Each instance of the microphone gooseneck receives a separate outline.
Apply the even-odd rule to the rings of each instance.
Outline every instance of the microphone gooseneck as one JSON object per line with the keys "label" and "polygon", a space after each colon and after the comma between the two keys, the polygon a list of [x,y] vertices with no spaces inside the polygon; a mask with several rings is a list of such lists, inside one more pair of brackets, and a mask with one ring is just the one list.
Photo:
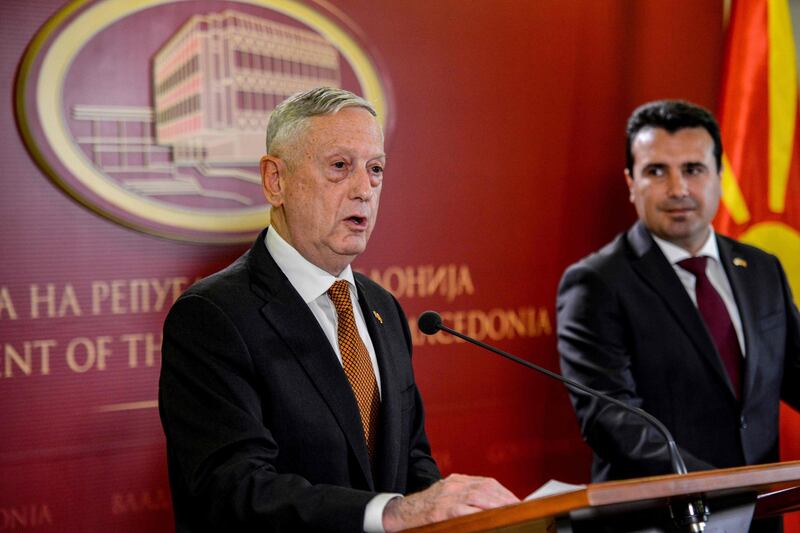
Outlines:
{"label": "microphone gooseneck", "polygon": [[440,314],[434,311],[425,311],[419,316],[418,323],[420,331],[427,335],[432,335],[439,331],[444,331],[465,341],[485,349],[510,360],[560,381],[572,389],[609,402],[637,415],[646,420],[661,432],[667,442],[671,464],[675,474],[686,474],[687,470],[673,437],[667,428],[655,417],[640,408],[631,406],[617,399],[523,359],[466,335],[445,325]]}

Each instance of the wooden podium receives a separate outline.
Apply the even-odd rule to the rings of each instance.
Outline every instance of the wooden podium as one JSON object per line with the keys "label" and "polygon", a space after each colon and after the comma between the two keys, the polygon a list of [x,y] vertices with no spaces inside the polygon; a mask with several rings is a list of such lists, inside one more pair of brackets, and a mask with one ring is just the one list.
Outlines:
{"label": "wooden podium", "polygon": [[711,513],[711,525],[715,513],[744,506],[748,508],[747,519],[755,502],[755,518],[774,516],[800,509],[800,461],[780,463],[698,472],[681,475],[669,475],[593,484],[582,489],[470,515],[408,530],[414,533],[458,532],[463,533],[496,531],[505,533],[530,532],[594,532],[610,530],[635,531],[679,531],[663,525],[670,522],[669,509],[671,504],[679,505],[693,496],[701,495]]}

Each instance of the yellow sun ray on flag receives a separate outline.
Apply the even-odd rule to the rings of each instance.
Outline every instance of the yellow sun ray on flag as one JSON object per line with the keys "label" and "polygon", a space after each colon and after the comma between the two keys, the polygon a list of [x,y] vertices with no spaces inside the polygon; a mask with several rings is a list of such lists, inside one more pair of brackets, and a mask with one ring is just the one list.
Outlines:
{"label": "yellow sun ray on flag", "polygon": [[788,182],[795,126],[797,99],[797,81],[794,45],[789,7],[786,0],[768,0],[768,15],[769,69],[768,73],[769,103],[769,209],[776,213],[784,213],[786,198],[786,186]]}

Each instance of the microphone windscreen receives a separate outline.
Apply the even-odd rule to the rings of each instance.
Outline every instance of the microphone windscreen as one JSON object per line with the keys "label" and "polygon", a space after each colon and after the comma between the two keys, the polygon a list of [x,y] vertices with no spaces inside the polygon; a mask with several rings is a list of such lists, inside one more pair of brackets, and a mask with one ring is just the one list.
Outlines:
{"label": "microphone windscreen", "polygon": [[418,326],[421,332],[427,335],[432,335],[436,333],[440,330],[442,323],[442,318],[436,311],[424,311],[419,317],[418,322]]}

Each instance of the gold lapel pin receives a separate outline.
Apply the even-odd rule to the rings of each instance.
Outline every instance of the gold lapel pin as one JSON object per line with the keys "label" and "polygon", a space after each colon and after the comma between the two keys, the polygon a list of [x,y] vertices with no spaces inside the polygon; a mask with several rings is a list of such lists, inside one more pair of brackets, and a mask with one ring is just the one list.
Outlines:
{"label": "gold lapel pin", "polygon": [[734,257],[736,258],[733,258],[733,265],[739,267],[747,268],[748,264],[746,260],[742,258],[738,257]]}
{"label": "gold lapel pin", "polygon": [[381,316],[377,311],[373,310],[373,314],[374,316],[382,326],[383,323],[383,320]]}

